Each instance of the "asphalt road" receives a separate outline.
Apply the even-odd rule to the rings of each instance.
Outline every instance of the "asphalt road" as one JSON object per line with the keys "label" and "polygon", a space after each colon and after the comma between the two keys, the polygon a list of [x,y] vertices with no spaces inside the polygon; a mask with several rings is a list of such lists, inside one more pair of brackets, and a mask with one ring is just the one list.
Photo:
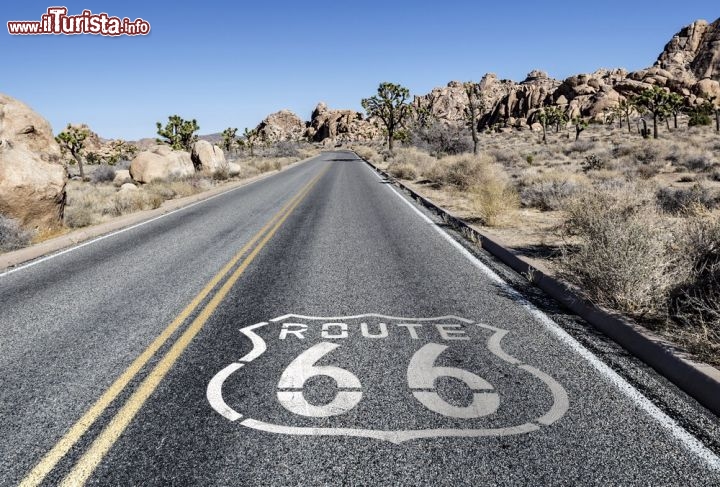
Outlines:
{"label": "asphalt road", "polygon": [[480,252],[472,250],[380,178],[351,152],[330,152],[281,173],[144,225],[0,277],[0,485],[252,485],[720,485],[719,420],[631,357],[527,287],[520,278]]}

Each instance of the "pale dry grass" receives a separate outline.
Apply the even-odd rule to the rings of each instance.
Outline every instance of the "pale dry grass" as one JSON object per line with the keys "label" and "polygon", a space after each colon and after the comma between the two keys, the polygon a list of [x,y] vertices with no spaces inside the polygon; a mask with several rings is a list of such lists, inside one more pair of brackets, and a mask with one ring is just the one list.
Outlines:
{"label": "pale dry grass", "polygon": [[[376,146],[355,146],[360,156],[377,164],[412,187],[468,221],[482,223],[486,232],[549,273],[559,273],[576,285],[592,301],[634,317],[668,337],[679,342],[712,363],[720,364],[720,314],[720,297],[717,253],[713,249],[720,248],[717,239],[698,237],[699,231],[687,227],[698,218],[720,218],[720,136],[708,127],[682,128],[669,132],[662,126],[659,140],[645,139],[624,129],[592,124],[576,143],[570,129],[548,134],[548,144],[541,144],[541,134],[517,130],[482,134],[479,158],[467,154],[438,158],[417,147],[397,148],[393,156]],[[694,236],[694,244],[687,243],[689,236]]]}

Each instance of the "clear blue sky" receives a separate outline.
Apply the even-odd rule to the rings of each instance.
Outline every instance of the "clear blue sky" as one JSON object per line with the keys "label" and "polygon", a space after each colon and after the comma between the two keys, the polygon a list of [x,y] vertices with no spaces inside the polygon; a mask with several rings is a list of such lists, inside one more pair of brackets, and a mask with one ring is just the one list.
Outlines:
{"label": "clear blue sky", "polygon": [[[103,137],[132,139],[155,136],[155,123],[175,113],[187,118],[197,118],[203,133],[217,132],[228,126],[252,127],[269,113],[288,107],[306,120],[317,101],[326,101],[331,107],[360,109],[360,98],[373,94],[380,81],[400,82],[416,94],[423,94],[452,80],[478,80],[489,70],[500,77],[521,80],[533,68],[543,69],[557,79],[603,67],[623,67],[632,70],[652,65],[664,45],[678,29],[698,18],[714,21],[720,14],[718,0],[569,2],[565,1],[495,2],[448,0],[429,2],[338,1],[334,2],[279,1],[187,2],[121,1],[45,2],[25,0],[3,3],[0,39],[0,92],[21,99],[50,120],[56,133],[68,122],[86,122]],[[85,9],[133,19],[143,17],[153,28],[149,36],[110,38],[94,36],[9,36],[4,24],[10,20],[39,20],[49,5],[66,5],[72,15]]]}

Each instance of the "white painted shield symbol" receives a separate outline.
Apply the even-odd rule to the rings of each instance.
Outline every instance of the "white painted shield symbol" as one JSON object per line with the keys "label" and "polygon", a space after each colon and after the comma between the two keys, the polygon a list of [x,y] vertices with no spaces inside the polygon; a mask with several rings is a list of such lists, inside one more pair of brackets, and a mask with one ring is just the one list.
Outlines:
{"label": "white painted shield symbol", "polygon": [[[240,332],[252,343],[252,349],[239,360],[225,367],[210,380],[207,389],[208,403],[222,416],[245,427],[266,432],[289,435],[368,437],[398,443],[417,438],[505,436],[529,433],[550,425],[561,419],[568,410],[569,404],[566,391],[555,379],[531,365],[525,364],[503,351],[500,343],[509,331],[456,316],[429,318],[405,318],[374,314],[334,317],[316,317],[290,314],[242,328]],[[357,427],[299,426],[272,423],[248,417],[227,404],[223,396],[223,386],[230,376],[243,370],[267,352],[268,343],[258,333],[273,327],[279,330],[281,340],[294,336],[302,338],[311,326],[320,331],[321,341],[305,350],[289,363],[280,376],[275,394],[277,402],[287,411],[304,419],[341,417],[356,408],[364,399],[362,382],[352,371],[333,365],[317,365],[321,361],[327,362],[341,345],[332,340],[346,339],[352,328],[351,322],[357,322],[354,331],[369,339],[387,338],[390,324],[403,329],[413,341],[419,339],[417,330],[432,324],[446,344],[458,340],[469,340],[462,328],[475,327],[484,333],[486,349],[500,361],[544,385],[544,390],[552,397],[552,405],[539,416],[499,427],[474,427],[383,430]],[[441,417],[460,421],[491,417],[501,409],[502,397],[493,385],[475,372],[456,367],[436,365],[451,345],[430,342],[423,345],[414,352],[407,365],[406,386],[420,407]],[[337,387],[336,395],[326,404],[314,404],[305,397],[304,388],[307,382],[318,375],[333,379]],[[436,389],[437,379],[450,378],[463,383],[472,392],[469,404],[461,405],[449,403]],[[366,321],[381,321],[371,331]]]}

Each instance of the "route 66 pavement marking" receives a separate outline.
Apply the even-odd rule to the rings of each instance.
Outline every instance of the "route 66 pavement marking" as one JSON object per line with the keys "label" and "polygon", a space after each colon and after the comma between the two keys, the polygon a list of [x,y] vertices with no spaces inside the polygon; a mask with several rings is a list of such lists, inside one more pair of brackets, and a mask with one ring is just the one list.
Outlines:
{"label": "route 66 pavement marking", "polygon": [[[289,314],[242,328],[239,332],[251,342],[253,348],[240,359],[219,371],[210,381],[207,388],[207,398],[212,408],[227,419],[245,427],[277,434],[319,436],[349,436],[373,438],[398,444],[418,438],[505,436],[531,433],[560,421],[569,408],[568,396],[563,386],[548,374],[531,365],[525,364],[503,351],[501,342],[509,332],[503,329],[453,316],[430,318],[408,318],[372,314],[332,317],[317,317]],[[449,428],[402,429],[402,425],[391,431],[357,427],[296,426],[291,424],[277,424],[267,419],[246,417],[241,406],[229,406],[223,397],[223,387],[230,376],[248,370],[268,349],[268,341],[260,335],[260,331],[276,332],[278,341],[292,340],[298,342],[300,353],[282,372],[278,381],[277,400],[287,411],[309,419],[344,415],[354,409],[363,399],[362,383],[352,372],[334,365],[315,365],[320,361],[332,360],[330,355],[352,334],[362,339],[382,341],[392,333],[401,335],[404,339],[418,342],[429,341],[417,349],[407,365],[407,387],[419,406],[441,416],[469,420],[492,416],[501,407],[502,399],[492,384],[473,371],[435,365],[453,343],[470,341],[469,326],[484,331],[485,342],[477,345],[486,347],[487,351],[508,365],[530,375],[545,385],[546,392],[551,398],[551,407],[540,416],[518,420],[517,424],[495,427],[474,426]],[[326,404],[312,404],[304,397],[303,388],[308,380],[317,376],[326,376],[333,379],[338,390],[334,398]],[[443,376],[463,382],[472,392],[472,402],[464,405],[452,404],[435,389],[435,381]],[[321,341],[304,350],[311,334]]]}

